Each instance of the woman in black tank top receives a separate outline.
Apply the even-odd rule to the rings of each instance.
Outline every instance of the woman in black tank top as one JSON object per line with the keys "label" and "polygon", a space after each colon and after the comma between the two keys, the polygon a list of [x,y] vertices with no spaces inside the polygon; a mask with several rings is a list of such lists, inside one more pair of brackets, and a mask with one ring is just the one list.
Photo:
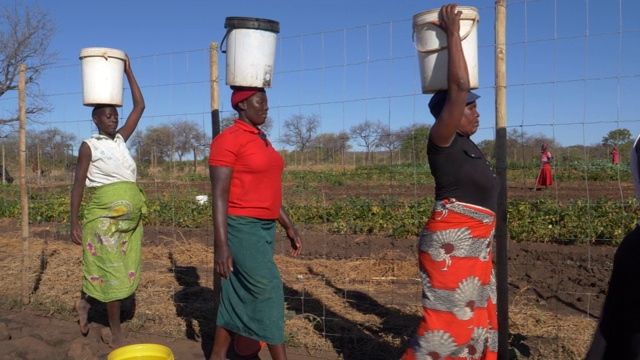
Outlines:
{"label": "woman in black tank top", "polygon": [[422,281],[422,303],[424,318],[402,360],[437,358],[442,359],[466,357],[477,359],[496,359],[498,345],[496,299],[496,285],[492,262],[492,245],[495,226],[495,212],[497,200],[497,190],[495,174],[481,152],[469,137],[477,131],[479,125],[476,101],[480,96],[470,91],[468,70],[461,43],[460,33],[460,12],[454,3],[442,7],[438,24],[446,33],[448,48],[448,89],[434,94],[429,103],[430,110],[436,120],[430,132],[428,146],[428,156],[432,174],[436,182],[436,198],[432,215],[423,228],[419,240],[419,264]]}

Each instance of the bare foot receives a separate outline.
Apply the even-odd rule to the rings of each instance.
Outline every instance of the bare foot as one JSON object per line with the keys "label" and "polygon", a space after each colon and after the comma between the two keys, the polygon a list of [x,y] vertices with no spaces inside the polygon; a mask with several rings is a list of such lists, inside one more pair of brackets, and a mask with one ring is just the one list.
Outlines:
{"label": "bare foot", "polygon": [[79,316],[79,325],[81,333],[84,337],[89,333],[88,317],[88,312],[91,306],[86,300],[80,299],[75,303],[75,308]]}
{"label": "bare foot", "polygon": [[101,339],[105,344],[110,345],[112,341],[112,335],[111,331],[109,327],[104,327],[102,328],[101,329]]}
{"label": "bare foot", "polygon": [[116,349],[124,346],[129,345],[129,342],[124,335],[125,334],[113,335],[112,333],[112,338],[110,343],[109,346],[114,349]]}

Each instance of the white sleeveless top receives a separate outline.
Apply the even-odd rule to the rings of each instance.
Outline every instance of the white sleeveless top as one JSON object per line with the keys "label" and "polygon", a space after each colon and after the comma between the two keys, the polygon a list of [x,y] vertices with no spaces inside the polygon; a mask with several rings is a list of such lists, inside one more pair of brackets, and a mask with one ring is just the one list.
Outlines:
{"label": "white sleeveless top", "polygon": [[92,156],[87,174],[86,183],[86,187],[96,187],[120,181],[125,181],[136,182],[137,172],[136,164],[130,153],[122,136],[118,133],[113,140],[108,137],[103,135],[95,134],[91,138],[84,141],[91,148]]}

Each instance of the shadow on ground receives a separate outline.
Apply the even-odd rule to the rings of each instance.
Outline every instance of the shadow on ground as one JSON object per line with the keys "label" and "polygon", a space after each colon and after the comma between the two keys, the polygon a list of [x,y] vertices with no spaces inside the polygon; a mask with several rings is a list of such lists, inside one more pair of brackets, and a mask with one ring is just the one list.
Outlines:
{"label": "shadow on ground", "polygon": [[[325,279],[325,285],[332,289],[335,294],[345,300],[349,307],[363,315],[373,315],[380,319],[379,323],[360,323],[349,319],[333,311],[320,300],[307,293],[303,294],[285,285],[285,296],[289,309],[300,314],[307,314],[322,321],[315,322],[314,329],[320,334],[324,334],[331,343],[336,352],[346,360],[369,359],[399,359],[403,354],[421,319],[419,316],[406,314],[397,309],[383,305],[364,292],[341,288],[328,281],[324,275],[316,272],[309,268],[310,273]],[[402,339],[399,345],[394,344],[388,339]]]}
{"label": "shadow on ground", "polygon": [[215,330],[214,297],[214,293],[212,289],[200,285],[200,277],[196,267],[192,266],[182,266],[178,265],[174,258],[172,253],[169,253],[170,267],[168,270],[174,274],[176,281],[182,288],[174,294],[173,299],[176,310],[176,315],[185,321],[185,338],[196,341],[200,340],[201,346],[204,356],[208,359],[211,353],[213,346],[213,341]]}

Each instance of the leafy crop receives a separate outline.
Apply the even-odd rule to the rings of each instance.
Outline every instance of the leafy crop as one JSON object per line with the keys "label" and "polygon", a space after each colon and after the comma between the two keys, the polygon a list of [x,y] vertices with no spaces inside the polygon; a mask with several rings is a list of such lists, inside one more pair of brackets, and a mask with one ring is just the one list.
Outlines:
{"label": "leafy crop", "polygon": [[[283,175],[284,201],[292,220],[297,224],[328,233],[339,234],[361,234],[402,238],[416,237],[431,213],[434,198],[426,197],[411,200],[385,195],[384,191],[371,197],[364,197],[347,190],[371,185],[376,187],[432,185],[433,180],[426,165],[375,165],[355,168],[313,170],[309,169],[287,169]],[[543,197],[530,200],[509,200],[507,206],[507,222],[509,237],[515,241],[553,242],[574,244],[593,243],[609,243],[615,245],[634,227],[640,215],[635,199],[629,199],[624,201],[579,199],[564,201]],[[144,224],[189,228],[212,227],[210,200],[202,204],[195,200],[196,195],[202,195],[195,187],[183,186],[159,192],[147,200],[148,212],[144,220]],[[46,222],[69,223],[70,186],[53,190],[29,191],[29,219],[33,222]],[[618,167],[602,161],[566,163],[553,169],[556,181],[573,180],[608,181],[629,179],[629,170],[623,166]],[[20,218],[21,214],[19,186],[11,185],[0,185],[0,218]],[[531,167],[517,169],[509,167],[510,180],[536,177]],[[345,187],[345,191],[333,199],[325,199],[322,189],[327,187]],[[198,176],[187,177],[182,180],[207,181]],[[89,201],[92,193],[88,188],[82,206]]]}

